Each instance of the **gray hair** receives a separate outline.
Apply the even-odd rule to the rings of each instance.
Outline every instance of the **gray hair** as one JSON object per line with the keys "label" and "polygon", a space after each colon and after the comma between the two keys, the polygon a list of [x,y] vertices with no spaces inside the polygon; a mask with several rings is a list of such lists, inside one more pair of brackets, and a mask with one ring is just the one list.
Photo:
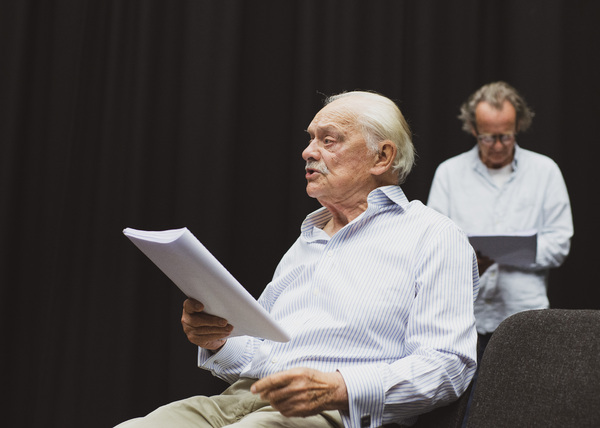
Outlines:
{"label": "gray hair", "polygon": [[531,124],[534,114],[525,101],[515,88],[503,81],[499,81],[484,85],[470,96],[460,107],[460,114],[458,117],[463,123],[462,129],[470,134],[476,127],[476,122],[475,113],[477,105],[481,102],[486,102],[496,109],[501,110],[505,101],[509,101],[516,110],[517,131],[526,131]]}
{"label": "gray hair", "polygon": [[366,100],[359,111],[350,108],[344,113],[350,119],[356,121],[360,127],[368,148],[376,154],[379,149],[379,142],[386,140],[391,140],[397,148],[396,156],[392,165],[392,170],[398,174],[398,184],[402,184],[410,172],[415,162],[415,150],[413,145],[409,126],[397,105],[390,99],[374,92],[352,91],[330,96],[325,99],[325,105],[344,97],[362,97]]}

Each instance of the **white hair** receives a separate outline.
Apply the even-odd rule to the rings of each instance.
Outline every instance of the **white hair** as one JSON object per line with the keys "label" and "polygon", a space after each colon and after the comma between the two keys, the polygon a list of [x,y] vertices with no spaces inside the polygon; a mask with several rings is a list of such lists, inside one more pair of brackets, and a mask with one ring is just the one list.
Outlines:
{"label": "white hair", "polygon": [[415,162],[415,150],[413,145],[409,126],[397,105],[390,99],[374,92],[356,91],[350,91],[327,97],[325,101],[326,105],[341,98],[350,97],[363,97],[365,101],[358,110],[350,107],[346,113],[360,126],[368,148],[375,153],[379,151],[379,142],[390,139],[398,149],[391,169],[398,174],[398,184],[402,184],[410,172]]}

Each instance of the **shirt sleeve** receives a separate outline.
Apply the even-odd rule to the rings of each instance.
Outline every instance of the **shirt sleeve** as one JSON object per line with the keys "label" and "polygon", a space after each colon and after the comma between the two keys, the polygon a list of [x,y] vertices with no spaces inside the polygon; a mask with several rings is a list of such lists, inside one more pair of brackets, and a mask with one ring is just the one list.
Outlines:
{"label": "shirt sleeve", "polygon": [[478,278],[476,257],[463,232],[452,224],[429,241],[420,252],[415,285],[415,296],[409,318],[405,340],[407,357],[392,362],[340,369],[348,390],[350,412],[341,412],[346,426],[361,427],[361,420],[368,416],[372,427],[399,421],[410,423],[417,415],[457,399],[467,388],[475,372],[477,336],[473,311],[473,304],[478,292]]}
{"label": "shirt sleeve", "polygon": [[446,186],[449,181],[444,179],[445,171],[444,164],[441,164],[437,169],[434,176],[430,190],[427,205],[428,206],[449,217],[449,203],[448,198],[449,192]]}
{"label": "shirt sleeve", "polygon": [[549,171],[546,183],[543,207],[543,224],[538,233],[536,263],[533,269],[546,269],[560,266],[566,258],[570,250],[571,238],[573,234],[573,223],[570,202],[565,182],[557,165],[553,163]]}
{"label": "shirt sleeve", "polygon": [[228,339],[225,345],[217,353],[198,347],[198,367],[208,370],[215,376],[220,378],[231,384],[239,379],[239,375],[243,370],[251,361],[254,354],[260,343],[260,339],[254,338],[247,336],[242,336]]}

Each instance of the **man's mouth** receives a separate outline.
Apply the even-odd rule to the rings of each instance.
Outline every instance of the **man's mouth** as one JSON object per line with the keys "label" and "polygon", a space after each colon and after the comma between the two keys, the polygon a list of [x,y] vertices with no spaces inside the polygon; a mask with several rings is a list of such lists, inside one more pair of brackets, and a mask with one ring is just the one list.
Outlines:
{"label": "man's mouth", "polygon": [[318,173],[323,174],[327,174],[328,170],[324,163],[320,163],[315,161],[308,161],[305,167],[305,170],[307,174],[307,176],[311,176]]}
{"label": "man's mouth", "polygon": [[305,177],[307,180],[310,180],[315,177],[319,174],[319,171],[316,170],[311,168],[306,168],[306,172]]}

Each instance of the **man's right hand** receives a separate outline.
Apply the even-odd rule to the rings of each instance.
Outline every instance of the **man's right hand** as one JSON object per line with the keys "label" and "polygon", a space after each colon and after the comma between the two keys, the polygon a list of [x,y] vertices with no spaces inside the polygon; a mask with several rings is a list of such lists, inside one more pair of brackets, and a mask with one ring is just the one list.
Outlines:
{"label": "man's right hand", "polygon": [[184,301],[181,321],[184,331],[187,336],[189,341],[202,348],[215,351],[219,350],[225,343],[233,328],[225,319],[205,313],[203,304],[193,299],[188,299]]}

